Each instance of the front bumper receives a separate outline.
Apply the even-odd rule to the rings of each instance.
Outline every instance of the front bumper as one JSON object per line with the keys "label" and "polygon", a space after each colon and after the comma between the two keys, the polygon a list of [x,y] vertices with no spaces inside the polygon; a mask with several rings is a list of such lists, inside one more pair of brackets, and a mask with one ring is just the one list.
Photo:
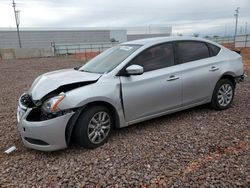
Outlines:
{"label": "front bumper", "polygon": [[27,118],[32,109],[31,108],[26,111],[20,119],[19,123],[18,124],[18,129],[21,135],[22,139],[23,142],[26,147],[38,150],[45,151],[53,151],[63,149],[67,147],[67,145],[65,137],[65,132],[67,124],[70,119],[74,113],[75,112],[68,113],[64,115],[51,119],[43,121],[28,121]]}

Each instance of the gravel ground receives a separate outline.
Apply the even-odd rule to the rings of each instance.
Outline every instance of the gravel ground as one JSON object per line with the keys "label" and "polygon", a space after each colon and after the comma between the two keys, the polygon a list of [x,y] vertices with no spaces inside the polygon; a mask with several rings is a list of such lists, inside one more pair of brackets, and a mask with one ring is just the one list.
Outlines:
{"label": "gravel ground", "polygon": [[[0,187],[57,187],[156,187],[168,187],[172,186],[185,187],[250,187],[250,80],[238,85],[234,103],[230,109],[223,111],[215,111],[206,106],[202,106],[156,119],[118,130],[113,132],[107,144],[93,150],[84,149],[74,145],[65,150],[51,153],[45,153],[25,148],[22,144],[16,125],[16,109],[18,97],[28,89],[35,77],[44,72],[67,67],[75,67],[83,63],[69,58],[43,58],[35,59],[0,61],[0,82],[1,86],[0,97]],[[2,152],[11,145],[18,147],[16,151],[8,155]]]}

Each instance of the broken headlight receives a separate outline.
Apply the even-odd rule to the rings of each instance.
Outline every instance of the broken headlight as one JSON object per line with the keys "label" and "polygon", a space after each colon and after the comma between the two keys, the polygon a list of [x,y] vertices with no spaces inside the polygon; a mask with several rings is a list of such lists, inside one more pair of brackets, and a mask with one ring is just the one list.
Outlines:
{"label": "broken headlight", "polygon": [[62,109],[58,109],[60,108],[58,107],[61,101],[65,98],[65,94],[63,93],[62,93],[57,96],[51,98],[45,101],[42,106],[42,110],[48,113],[55,113],[61,110]]}

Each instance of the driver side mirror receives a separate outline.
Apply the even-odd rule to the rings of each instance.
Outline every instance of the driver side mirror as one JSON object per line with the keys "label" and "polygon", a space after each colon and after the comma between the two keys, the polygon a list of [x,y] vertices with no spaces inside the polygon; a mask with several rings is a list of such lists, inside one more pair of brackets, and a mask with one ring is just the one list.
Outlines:
{"label": "driver side mirror", "polygon": [[132,65],[131,65],[126,68],[126,73],[129,75],[139,75],[143,74],[144,70],[142,66],[138,65],[134,65],[136,64]]}

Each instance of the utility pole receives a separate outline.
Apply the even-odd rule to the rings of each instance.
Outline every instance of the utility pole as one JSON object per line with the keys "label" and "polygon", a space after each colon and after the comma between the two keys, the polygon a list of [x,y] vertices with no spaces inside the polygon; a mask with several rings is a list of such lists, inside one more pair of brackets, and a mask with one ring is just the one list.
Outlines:
{"label": "utility pole", "polygon": [[224,36],[227,36],[227,24],[225,24],[225,31]]}
{"label": "utility pole", "polygon": [[235,35],[234,39],[236,40],[237,31],[238,23],[238,19],[239,11],[240,7],[237,7],[235,11],[236,13],[233,15],[236,17],[235,30]]}
{"label": "utility pole", "polygon": [[248,22],[246,22],[245,25],[245,34],[247,34],[247,32]]}
{"label": "utility pole", "polygon": [[243,26],[240,26],[239,34],[242,34],[243,32]]}
{"label": "utility pole", "polygon": [[17,11],[15,5],[16,7],[16,2],[15,4],[14,0],[13,1],[13,3],[12,3],[14,11],[16,24],[18,37],[19,43],[19,47],[22,48],[21,42],[19,29],[20,19],[20,11]]}

